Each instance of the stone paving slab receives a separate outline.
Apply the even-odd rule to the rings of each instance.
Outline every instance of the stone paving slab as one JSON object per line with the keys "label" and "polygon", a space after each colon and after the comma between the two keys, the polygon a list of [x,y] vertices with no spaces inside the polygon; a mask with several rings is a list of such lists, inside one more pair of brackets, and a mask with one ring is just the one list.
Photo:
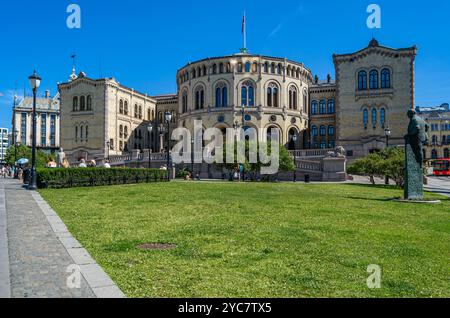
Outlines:
{"label": "stone paving slab", "polygon": [[[70,233],[65,225],[55,212],[38,193],[23,189],[19,183],[10,179],[0,180],[0,214],[3,201],[5,208],[4,218],[8,235],[6,240],[1,239],[3,234],[0,227],[0,245],[2,241],[7,243],[6,247],[0,246],[0,298],[2,291],[8,291],[9,295],[5,294],[4,297],[30,298],[93,298],[97,297],[120,298],[125,296],[98,264],[94,261],[90,255]],[[70,288],[70,279],[74,273],[74,269],[80,271],[81,288]],[[2,270],[2,263],[9,259],[8,273]],[[3,282],[10,281],[9,285]],[[4,198],[2,202],[1,192]],[[5,256],[9,251],[9,257]]]}
{"label": "stone paving slab", "polygon": [[73,261],[73,264],[78,266],[83,277],[97,298],[124,298],[125,296],[117,286],[82,246],[71,234],[63,222],[57,214],[36,191],[31,194],[43,212],[55,235],[64,247],[66,251]]}
{"label": "stone paving slab", "polygon": [[6,204],[6,198],[3,184],[0,184],[0,298],[10,298],[11,294],[10,289],[10,281],[9,258],[8,240],[7,231],[7,227]]}

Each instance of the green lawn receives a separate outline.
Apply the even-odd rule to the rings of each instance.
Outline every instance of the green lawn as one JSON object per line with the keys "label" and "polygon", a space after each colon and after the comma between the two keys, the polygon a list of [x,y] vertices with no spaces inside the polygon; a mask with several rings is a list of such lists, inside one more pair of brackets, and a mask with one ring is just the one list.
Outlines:
{"label": "green lawn", "polygon": [[[389,188],[353,185],[321,185],[253,183],[175,183],[41,191],[42,195],[59,214],[74,235],[129,297],[450,297],[450,200],[444,200],[442,205],[417,205],[392,202],[386,199],[402,195],[401,191]],[[367,287],[367,268],[371,264],[382,266],[382,289],[372,290]],[[141,243],[174,243],[178,248],[162,251],[141,251],[135,247]]]}

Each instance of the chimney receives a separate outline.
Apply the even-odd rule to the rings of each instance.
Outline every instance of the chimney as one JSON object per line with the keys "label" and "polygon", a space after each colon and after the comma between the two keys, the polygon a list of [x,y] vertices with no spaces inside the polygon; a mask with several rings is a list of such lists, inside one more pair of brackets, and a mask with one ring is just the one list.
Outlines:
{"label": "chimney", "polygon": [[48,98],[46,99],[50,98],[50,90],[46,90],[45,93],[45,98]]}
{"label": "chimney", "polygon": [[331,82],[331,76],[329,73],[327,76],[327,83],[330,84]]}

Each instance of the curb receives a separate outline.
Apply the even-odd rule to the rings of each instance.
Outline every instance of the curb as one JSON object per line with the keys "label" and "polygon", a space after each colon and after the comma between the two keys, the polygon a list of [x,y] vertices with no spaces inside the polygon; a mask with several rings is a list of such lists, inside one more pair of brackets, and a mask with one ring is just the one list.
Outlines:
{"label": "curb", "polygon": [[6,198],[4,186],[3,184],[0,184],[0,298],[11,298],[10,270],[9,269],[9,250],[8,243],[7,226],[6,203]]}
{"label": "curb", "polygon": [[49,223],[53,231],[72,259],[74,264],[79,266],[82,275],[97,298],[127,298],[124,294],[112,280],[96,262],[90,255],[87,250],[83,248],[81,244],[74,238],[58,215],[47,203],[38,192],[33,192],[32,196],[42,211]]}

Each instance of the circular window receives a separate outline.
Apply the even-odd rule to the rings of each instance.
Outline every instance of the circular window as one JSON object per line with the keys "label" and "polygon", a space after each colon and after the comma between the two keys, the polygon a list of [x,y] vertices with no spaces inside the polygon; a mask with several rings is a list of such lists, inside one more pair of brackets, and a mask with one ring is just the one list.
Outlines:
{"label": "circular window", "polygon": [[270,121],[275,122],[277,121],[277,117],[274,115],[273,114],[270,118]]}
{"label": "circular window", "polygon": [[245,115],[244,119],[246,120],[244,121],[251,121],[252,119],[251,115]]}
{"label": "circular window", "polygon": [[297,119],[296,118],[292,118],[291,121],[292,124],[296,124],[297,123]]}
{"label": "circular window", "polygon": [[222,115],[218,117],[218,122],[221,123],[225,122],[225,116]]}

